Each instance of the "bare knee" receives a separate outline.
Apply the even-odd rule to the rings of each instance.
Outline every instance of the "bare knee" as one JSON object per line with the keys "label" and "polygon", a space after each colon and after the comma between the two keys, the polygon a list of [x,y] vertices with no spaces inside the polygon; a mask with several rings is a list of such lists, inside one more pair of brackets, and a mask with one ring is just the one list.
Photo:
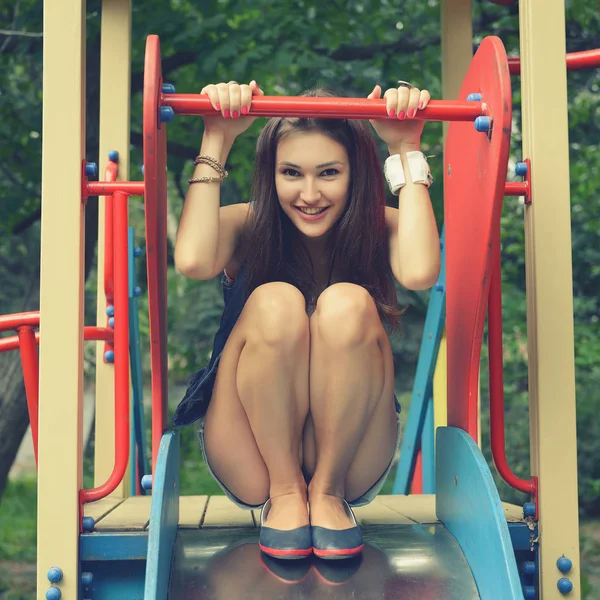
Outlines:
{"label": "bare knee", "polygon": [[277,347],[296,347],[301,343],[309,342],[309,322],[306,312],[306,305],[304,297],[300,291],[292,285],[282,282],[272,282],[257,287],[248,298],[247,307],[250,314],[251,324],[249,328],[249,337]]}
{"label": "bare knee", "polygon": [[381,325],[375,302],[367,290],[360,286],[349,283],[338,283],[328,288],[319,296],[315,312],[312,318],[319,336],[331,345],[345,347],[354,345],[378,337]]}

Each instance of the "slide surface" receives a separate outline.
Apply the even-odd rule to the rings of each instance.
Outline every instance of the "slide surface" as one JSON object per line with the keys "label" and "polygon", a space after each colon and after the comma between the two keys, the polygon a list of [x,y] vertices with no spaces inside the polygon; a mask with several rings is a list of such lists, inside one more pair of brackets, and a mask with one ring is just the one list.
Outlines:
{"label": "slide surface", "polygon": [[480,598],[471,570],[456,540],[441,524],[429,525],[372,525],[363,527],[365,547],[361,557],[342,561],[324,561],[315,557],[292,561],[278,561],[265,556],[257,545],[258,532],[238,529],[221,529],[194,531],[179,530],[176,538],[172,566],[169,598],[173,600],[201,599],[205,600],[264,599],[339,599],[350,598],[354,600],[378,599],[429,600],[468,600]]}

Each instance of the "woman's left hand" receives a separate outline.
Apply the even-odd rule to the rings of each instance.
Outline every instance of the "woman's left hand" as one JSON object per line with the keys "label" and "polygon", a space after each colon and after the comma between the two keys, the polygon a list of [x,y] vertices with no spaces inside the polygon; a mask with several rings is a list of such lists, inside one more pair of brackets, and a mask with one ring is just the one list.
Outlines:
{"label": "woman's left hand", "polygon": [[[410,88],[402,86],[388,89],[383,96],[386,101],[386,111],[391,118],[379,120],[369,120],[379,136],[388,146],[401,144],[414,145],[419,145],[424,125],[424,120],[414,118],[418,111],[424,109],[432,98],[427,90],[421,90],[415,87]],[[381,89],[380,85],[375,85],[374,90],[366,97],[370,99],[381,99]]]}

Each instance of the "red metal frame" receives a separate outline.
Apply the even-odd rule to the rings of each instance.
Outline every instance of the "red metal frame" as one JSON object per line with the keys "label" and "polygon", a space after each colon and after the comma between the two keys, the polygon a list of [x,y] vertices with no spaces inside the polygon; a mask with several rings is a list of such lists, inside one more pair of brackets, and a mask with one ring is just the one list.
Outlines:
{"label": "red metal frame", "polygon": [[464,97],[473,92],[481,92],[494,127],[488,134],[476,132],[471,123],[450,123],[446,141],[444,170],[447,292],[446,297],[448,364],[448,425],[460,428],[468,432],[474,440],[478,441],[478,403],[480,355],[489,291],[493,232],[499,230],[501,211],[505,188],[511,133],[512,97],[505,48],[498,37],[487,37],[483,41],[473,59],[463,82],[459,97]]}
{"label": "red metal frame", "polygon": [[507,484],[518,490],[532,495],[536,506],[536,514],[538,509],[537,494],[537,478],[533,477],[528,480],[523,480],[512,472],[506,458],[505,437],[503,363],[501,266],[499,230],[495,234],[493,265],[489,290],[488,319],[489,374],[490,396],[490,430],[492,455],[497,471]]}
{"label": "red metal frame", "polygon": [[159,120],[159,103],[162,83],[160,45],[158,36],[151,35],[147,37],[144,73],[143,118],[145,207],[146,235],[147,245],[146,249],[150,335],[150,344],[152,383],[152,464],[154,473],[161,439],[164,431],[167,415],[167,300],[166,287],[167,265],[166,199],[167,189],[166,164],[166,130]]}
{"label": "red metal frame", "polygon": [[115,461],[112,473],[104,484],[93,489],[80,491],[80,499],[81,503],[94,501],[109,495],[120,483],[125,473],[129,458],[129,428],[130,422],[129,399],[129,318],[128,295],[128,195],[117,191],[114,195],[114,238],[115,258],[114,262],[115,290],[114,306],[116,315],[114,328],[115,364]]}
{"label": "red metal frame", "polygon": [[[15,336],[0,338],[0,353],[9,351],[20,350],[26,396],[36,463],[36,468],[38,463],[38,422],[39,400],[39,360],[37,348],[40,333],[33,330],[39,326],[40,315],[38,310],[29,312],[12,314],[0,316],[0,332],[15,330],[19,333]],[[112,330],[95,327],[84,327],[84,340],[112,340],[113,334]]]}
{"label": "red metal frame", "polygon": [[[600,49],[596,49],[592,50],[584,51],[570,53],[566,55],[566,67],[568,71],[573,71],[591,69],[600,67]],[[508,58],[509,70],[511,75],[520,75],[521,70],[520,65],[520,58],[516,57]]]}
{"label": "red metal frame", "polygon": [[[114,304],[114,221],[114,206],[113,195],[105,197],[105,214],[104,223],[105,227],[104,236],[104,287],[106,302],[106,307],[110,306]],[[118,174],[118,162],[109,159],[105,172],[105,178],[106,182],[112,182],[116,181]],[[105,343],[103,351],[103,358],[108,350],[115,350],[112,341]],[[108,325],[108,316],[105,315],[106,320]],[[104,362],[107,362],[104,357]]]}
{"label": "red metal frame", "polygon": [[[265,117],[288,116],[297,117],[318,115],[323,118],[368,119],[390,119],[386,111],[386,101],[382,99],[314,97],[296,97],[262,96],[253,99],[249,116]],[[432,100],[426,108],[418,112],[416,118],[427,120],[456,121],[472,121],[485,114],[484,104],[475,102]],[[176,114],[191,115],[219,114],[211,105],[208,96],[196,94],[164,94],[160,93],[160,106],[170,106]]]}

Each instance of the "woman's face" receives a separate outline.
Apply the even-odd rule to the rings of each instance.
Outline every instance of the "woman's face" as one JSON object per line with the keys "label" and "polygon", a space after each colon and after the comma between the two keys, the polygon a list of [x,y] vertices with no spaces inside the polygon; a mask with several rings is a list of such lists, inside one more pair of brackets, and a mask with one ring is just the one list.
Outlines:
{"label": "woman's face", "polygon": [[276,153],[276,189],[281,207],[300,232],[310,238],[319,238],[328,232],[343,213],[347,202],[350,178],[350,168],[348,155],[344,146],[319,131],[293,132],[284,136],[278,145]]}

